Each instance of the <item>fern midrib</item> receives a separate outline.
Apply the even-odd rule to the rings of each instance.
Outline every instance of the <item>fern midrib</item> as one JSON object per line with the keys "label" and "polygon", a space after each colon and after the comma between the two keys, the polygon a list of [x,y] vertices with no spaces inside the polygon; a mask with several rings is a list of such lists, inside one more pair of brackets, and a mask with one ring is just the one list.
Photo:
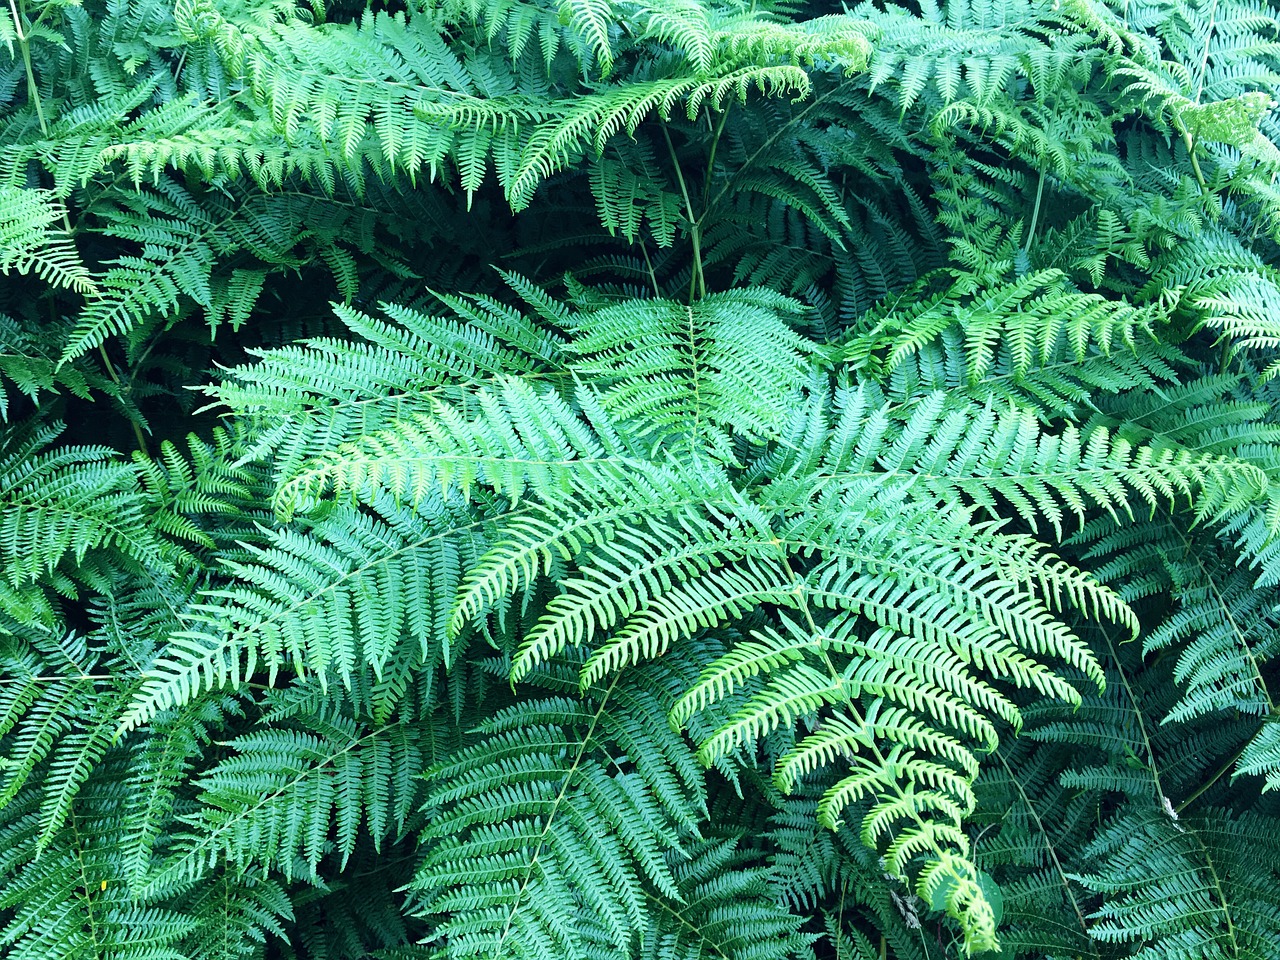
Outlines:
{"label": "fern midrib", "polygon": [[1020,798],[1033,819],[1051,858],[1061,886],[1068,899],[1080,925],[1084,940],[1092,949],[1094,958],[1101,958],[1096,944],[1091,937],[1088,925],[1057,852],[1056,848],[1039,814],[1019,780],[1000,751],[996,750],[994,754],[1000,762],[1011,782],[1017,790]]}
{"label": "fern midrib", "polygon": [[521,515],[525,509],[511,511],[503,515],[487,517],[412,541],[357,566],[328,582],[321,589],[304,593],[303,599],[283,607],[272,616],[259,619],[247,627],[229,632],[221,650],[249,638],[260,629],[263,624],[276,622],[293,616],[319,598],[335,593],[353,579],[434,542],[466,533],[492,523],[497,519]]}
{"label": "fern midrib", "polygon": [[1099,628],[1106,641],[1118,674],[1132,709],[1132,714],[1137,724],[1147,756],[1145,765],[1152,778],[1155,792],[1154,802],[1161,815],[1165,814],[1164,807],[1166,796],[1160,778],[1159,770],[1151,740],[1145,721],[1140,702],[1132,687],[1116,650],[1113,638],[1105,629]]}
{"label": "fern midrib", "polygon": [[[862,551],[850,544],[834,544],[794,538],[781,538],[779,542],[794,547],[796,553],[805,552],[813,553],[822,552],[842,556],[860,563],[864,569],[876,569],[893,574],[906,575],[905,580],[927,580],[938,584],[944,594],[955,594],[960,593],[974,597],[979,608],[993,609],[992,602],[966,586],[958,584],[932,571],[902,563],[890,556]],[[954,547],[954,544],[915,535],[918,541]],[[819,591],[813,586],[806,583],[806,589],[816,594],[828,595],[829,591]]]}
{"label": "fern midrib", "polygon": [[[701,506],[716,506],[730,512],[741,504],[737,499],[711,499],[696,497],[663,500],[658,504],[648,504],[640,500],[629,500],[611,504],[607,511],[595,510],[586,516],[578,515],[563,518],[554,543],[560,545],[582,530],[600,526],[607,526],[639,515],[673,513],[678,510]],[[506,592],[494,585],[493,580],[497,570],[505,569],[514,565],[511,556],[504,556],[498,566],[480,564],[475,567],[461,585],[451,618],[450,633],[455,636],[462,628],[463,622],[477,616]],[[519,543],[514,555],[520,557],[540,556],[550,545],[544,540]],[[528,512],[533,513],[537,507],[527,507]]]}
{"label": "fern midrib", "polygon": [[98,934],[92,895],[93,886],[90,882],[87,875],[87,867],[85,863],[83,844],[76,823],[75,814],[73,810],[67,821],[72,835],[72,847],[75,853],[82,884],[82,893],[79,897],[83,902],[90,938],[95,956],[99,956],[102,945]]}
{"label": "fern midrib", "polygon": [[1207,847],[1201,839],[1198,832],[1194,829],[1187,831],[1193,839],[1200,851],[1205,865],[1209,872],[1210,878],[1217,896],[1217,905],[1226,923],[1227,933],[1230,942],[1233,957],[1241,957],[1240,949],[1236,936],[1236,929],[1229,902],[1224,890],[1212,857]]}
{"label": "fern midrib", "polygon": [[227,820],[214,829],[207,832],[186,852],[177,856],[159,872],[144,889],[144,893],[151,894],[160,892],[172,878],[189,875],[194,865],[198,867],[204,859],[204,851],[216,844],[223,835],[273,801],[283,796],[300,783],[332,765],[341,757],[367,742],[375,740],[404,725],[406,721],[398,720],[371,730],[359,737],[353,738],[337,752],[327,754],[269,793],[265,793],[256,803],[239,811],[236,817]]}
{"label": "fern midrib", "polygon": [[781,137],[807,117],[815,109],[828,99],[840,92],[840,87],[837,85],[826,92],[810,99],[807,106],[781,126],[750,155],[746,159],[736,172],[728,178],[717,194],[705,204],[702,216],[696,221],[699,225],[706,219],[737,181],[740,176],[752,168],[757,158],[771,148]]}
{"label": "fern midrib", "polygon": [[545,846],[547,836],[555,822],[556,815],[573,782],[576,773],[586,755],[596,728],[603,716],[610,697],[621,675],[618,671],[604,693],[583,737],[578,751],[569,770],[565,774],[560,789],[550,809],[534,850],[510,907],[501,932],[490,955],[493,960],[501,960],[501,950],[511,930],[517,913],[532,879],[534,869]]}

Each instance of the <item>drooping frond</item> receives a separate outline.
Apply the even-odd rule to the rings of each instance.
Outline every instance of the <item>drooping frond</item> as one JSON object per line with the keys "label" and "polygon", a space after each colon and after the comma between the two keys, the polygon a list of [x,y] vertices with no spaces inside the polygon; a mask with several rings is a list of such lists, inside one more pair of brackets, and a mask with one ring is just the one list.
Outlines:
{"label": "drooping frond", "polygon": [[54,286],[67,287],[84,294],[94,294],[97,289],[91,271],[84,265],[74,244],[60,222],[66,215],[65,208],[44,191],[23,189],[0,184],[0,272],[32,273]]}

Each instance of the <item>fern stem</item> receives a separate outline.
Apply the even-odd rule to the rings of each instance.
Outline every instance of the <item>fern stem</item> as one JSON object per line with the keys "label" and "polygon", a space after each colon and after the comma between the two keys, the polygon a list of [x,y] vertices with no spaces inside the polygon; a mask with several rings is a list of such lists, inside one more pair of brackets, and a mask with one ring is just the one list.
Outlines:
{"label": "fern stem", "polygon": [[[1204,45],[1199,66],[1195,101],[1198,105],[1202,97],[1211,41],[1215,26],[1217,0],[1214,1],[1210,10],[1205,31]],[[1202,191],[1206,190],[1207,186],[1196,155],[1194,139],[1179,115],[1176,119],[1178,129],[1182,136],[1191,162],[1194,174]]]}
{"label": "fern stem", "polygon": [[112,674],[85,674],[24,677],[22,682],[39,683],[93,681],[108,681],[118,678]]}
{"label": "fern stem", "polygon": [[24,4],[21,13],[17,0],[9,0],[15,31],[23,56],[29,99],[34,106],[42,135],[48,137],[48,128],[33,68],[30,52],[29,35],[24,29],[23,25],[26,21]]}
{"label": "fern stem", "polygon": [[[113,383],[120,389],[125,389],[117,372],[105,349],[105,344],[99,343],[98,349],[106,369]],[[138,450],[145,455],[149,455],[145,438],[138,421],[130,417],[130,423],[134,432]]]}
{"label": "fern stem", "polygon": [[1268,714],[1277,714],[1276,705],[1267,686],[1254,651],[1249,645],[1244,632],[1232,612],[1230,605],[1222,594],[1208,569],[1204,564],[1201,554],[1193,549],[1184,532],[1178,529],[1178,535],[1183,541],[1186,551],[1186,557],[1194,559],[1201,572],[1208,587],[1228,622],[1232,631],[1252,669],[1259,690],[1266,702]]}
{"label": "fern stem", "polygon": [[92,889],[85,866],[83,844],[76,826],[74,812],[67,817],[67,824],[72,833],[74,850],[83,890],[83,897],[90,940],[94,948],[93,955],[98,955],[98,948],[102,946],[97,929],[92,900]]}
{"label": "fern stem", "polygon": [[681,925],[699,938],[700,942],[711,949],[716,956],[729,960],[731,955],[719,944],[710,940],[702,929],[674,907],[666,897],[659,897],[647,890],[642,890],[643,895],[658,908],[664,911]]}
{"label": "fern stem", "polygon": [[[703,195],[704,199],[709,198],[711,182],[718,145],[724,130],[732,101],[725,104],[713,133],[708,150],[704,180]],[[704,205],[703,216],[699,218],[699,224],[706,213],[706,205]]]}
{"label": "fern stem", "polygon": [[235,828],[236,824],[249,818],[256,812],[285,794],[315,772],[335,765],[338,760],[366,742],[404,725],[405,721],[398,720],[368,731],[360,736],[354,736],[335,753],[330,753],[318,758],[313,766],[306,767],[269,793],[263,793],[254,804],[236,811],[234,815],[200,838],[197,843],[173,860],[161,866],[159,873],[142,892],[147,893],[164,888],[166,881],[183,874],[187,866],[193,862],[204,860],[208,855],[207,851],[216,848],[222,836]]}
{"label": "fern stem", "polygon": [[1212,37],[1216,27],[1216,15],[1218,0],[1213,0],[1205,30],[1204,44],[1199,66],[1196,96],[1195,101],[1199,103],[1203,94],[1204,84],[1206,75]]}
{"label": "fern stem", "polygon": [[639,245],[651,282],[655,297],[661,299],[662,296],[660,287],[656,278],[656,274],[650,257],[647,251],[647,247],[641,238]]}
{"label": "fern stem", "polygon": [[1206,867],[1218,896],[1218,903],[1226,923],[1228,936],[1231,942],[1232,949],[1230,956],[1241,956],[1235,932],[1235,927],[1228,900],[1208,849],[1200,839],[1197,831],[1191,830],[1190,835],[1199,847]]}
{"label": "fern stem", "polygon": [[1045,172],[1041,170],[1039,176],[1038,184],[1030,223],[1023,247],[1024,254],[1028,251],[1034,237],[1041,209],[1045,180]]}
{"label": "fern stem", "polygon": [[[30,50],[30,34],[23,26],[25,19],[25,4],[21,4],[21,12],[17,0],[9,0],[15,31],[23,58],[29,100],[34,106],[42,136],[48,137],[48,125],[43,109],[42,101],[34,73]],[[69,235],[72,231],[68,212],[64,207],[62,216],[65,229]],[[43,11],[35,22],[37,26],[51,7]]]}
{"label": "fern stem", "polygon": [[1184,143],[1190,159],[1195,177],[1202,191],[1206,191],[1208,188],[1197,157],[1194,138],[1179,118],[1178,126],[1183,138]]}
{"label": "fern stem", "polygon": [[739,176],[752,166],[756,159],[773,145],[789,130],[800,122],[828,98],[835,95],[839,90],[838,86],[810,100],[806,107],[784,124],[762,143],[739,167],[712,199],[707,204],[704,210],[703,218],[716,206],[734,184]]}
{"label": "fern stem", "polygon": [[690,302],[706,296],[706,286],[703,271],[700,237],[700,220],[694,217],[690,196],[682,170],[665,122],[662,122],[661,127],[684,203],[689,227],[693,258],[693,273],[691,277],[689,298]]}
{"label": "fern stem", "polygon": [[[1077,900],[1071,888],[1067,876],[1046,828],[1042,820],[1019,780],[1014,774],[1002,754],[997,750],[995,754],[1018,793],[1024,805],[1034,821],[1044,840],[1045,846],[1051,858],[1064,890],[1079,921],[1085,940],[1092,944],[1087,923]],[[1098,955],[1095,947],[1094,956]]]}
{"label": "fern stem", "polygon": [[1147,730],[1141,706],[1130,684],[1109,632],[1105,630],[1101,630],[1106,640],[1122,684],[1131,703],[1139,730],[1147,753],[1147,765],[1152,775],[1156,794],[1155,799],[1156,805],[1163,813],[1166,794],[1164,792],[1150,739]]}
{"label": "fern stem", "polygon": [[1246,740],[1220,767],[1213,775],[1174,808],[1175,812],[1180,814],[1197,799],[1207,791],[1231,769],[1232,769],[1249,744],[1250,740]]}

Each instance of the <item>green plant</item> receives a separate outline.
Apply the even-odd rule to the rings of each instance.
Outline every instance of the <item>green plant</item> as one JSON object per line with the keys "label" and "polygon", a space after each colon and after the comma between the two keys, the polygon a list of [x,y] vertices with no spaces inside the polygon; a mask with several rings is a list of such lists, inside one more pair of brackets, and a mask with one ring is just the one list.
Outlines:
{"label": "green plant", "polygon": [[12,0],[0,14],[0,952],[17,957],[143,960],[491,958],[695,960],[1192,957],[1270,960],[1280,954],[1277,661],[1280,656],[1280,191],[1280,47],[1273,7],[1250,1],[1003,0],[860,6],[707,0],[416,0],[408,5],[234,0]]}

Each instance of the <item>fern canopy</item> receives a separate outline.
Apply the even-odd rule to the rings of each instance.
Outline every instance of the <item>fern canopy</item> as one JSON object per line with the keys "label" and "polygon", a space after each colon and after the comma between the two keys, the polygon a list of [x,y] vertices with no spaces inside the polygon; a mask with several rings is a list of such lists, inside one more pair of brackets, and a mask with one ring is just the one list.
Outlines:
{"label": "fern canopy", "polygon": [[1280,123],[1280,48],[1274,6],[1251,0],[948,0],[837,5],[821,0],[424,0],[403,4],[267,0],[10,0],[0,12],[0,951],[18,960],[1262,960],[1280,957]]}

